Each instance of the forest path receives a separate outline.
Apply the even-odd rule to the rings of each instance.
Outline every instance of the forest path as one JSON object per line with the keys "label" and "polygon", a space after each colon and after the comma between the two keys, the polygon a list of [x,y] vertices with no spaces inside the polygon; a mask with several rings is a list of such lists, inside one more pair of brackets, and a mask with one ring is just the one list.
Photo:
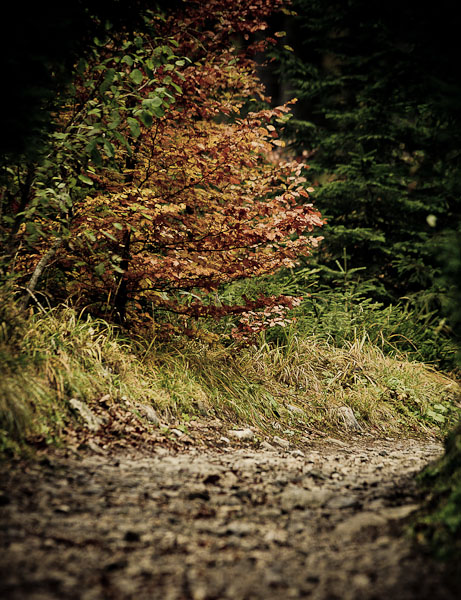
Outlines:
{"label": "forest path", "polygon": [[0,547],[0,597],[4,600],[252,600],[311,599],[333,600],[387,599],[447,600],[460,597],[452,578],[447,578],[443,566],[416,552],[402,532],[405,520],[420,500],[412,476],[443,450],[438,443],[412,440],[358,440],[348,443],[328,438],[300,451],[255,450],[252,446],[219,450],[192,449],[177,453],[159,446],[152,453],[90,454],[72,458],[49,454],[39,462],[22,464],[13,469],[0,466]]}

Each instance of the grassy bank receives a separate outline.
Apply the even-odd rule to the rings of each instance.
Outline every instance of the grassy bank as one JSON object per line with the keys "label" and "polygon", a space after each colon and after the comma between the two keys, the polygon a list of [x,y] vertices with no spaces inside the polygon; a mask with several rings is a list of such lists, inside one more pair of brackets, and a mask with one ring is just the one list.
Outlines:
{"label": "grassy bank", "polygon": [[442,434],[452,426],[458,413],[456,402],[458,388],[451,379],[422,364],[400,360],[384,355],[378,347],[365,343],[365,338],[338,348],[315,336],[297,335],[293,329],[280,344],[271,344],[261,338],[258,344],[248,348],[207,343],[178,337],[165,344],[154,339],[127,339],[109,324],[64,307],[36,314],[24,314],[12,303],[4,303],[0,323],[0,357],[2,368],[0,387],[0,444],[3,453],[17,453],[38,437],[46,444],[59,443],[67,429],[83,427],[69,400],[77,399],[101,411],[100,400],[105,397],[120,410],[143,419],[137,408],[140,404],[154,408],[164,424],[180,424],[195,416],[219,417],[232,425],[252,425],[264,432],[283,431],[293,439],[315,430],[344,433],[346,429],[339,407],[351,407],[363,431],[383,435]]}

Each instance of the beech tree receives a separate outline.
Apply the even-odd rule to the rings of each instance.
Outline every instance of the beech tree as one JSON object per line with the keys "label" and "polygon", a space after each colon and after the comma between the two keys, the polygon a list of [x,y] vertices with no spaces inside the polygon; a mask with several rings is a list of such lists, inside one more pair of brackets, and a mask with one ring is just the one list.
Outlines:
{"label": "beech tree", "polygon": [[[282,8],[282,1],[257,0],[249,6],[244,1],[214,0],[208,3],[206,15],[198,1],[187,1],[183,11],[166,16],[149,14],[150,28],[134,36],[112,35],[96,42],[92,58],[81,61],[69,94],[56,116],[55,148],[37,172],[33,198],[26,204],[30,214],[14,235],[20,257],[15,266],[32,276],[34,286],[47,258],[53,261],[47,280],[48,290],[58,297],[72,297],[74,302],[119,320],[147,318],[157,306],[194,316],[215,315],[272,307],[276,312],[293,305],[294,298],[265,298],[235,308],[210,301],[209,292],[235,279],[273,273],[280,268],[293,266],[299,256],[308,255],[320,238],[312,234],[315,227],[322,225],[322,218],[310,203],[304,163],[284,158],[279,133],[290,116],[288,105],[268,109],[263,88],[257,77],[254,55],[276,40],[257,40],[255,33],[264,31],[269,13]],[[194,291],[194,302],[183,303],[177,292]],[[35,272],[28,267],[34,258]]]}

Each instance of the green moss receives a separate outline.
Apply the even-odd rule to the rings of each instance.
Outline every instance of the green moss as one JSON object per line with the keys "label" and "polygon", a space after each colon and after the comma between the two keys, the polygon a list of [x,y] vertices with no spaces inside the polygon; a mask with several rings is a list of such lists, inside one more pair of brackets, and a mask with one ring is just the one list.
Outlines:
{"label": "green moss", "polygon": [[444,455],[440,460],[426,468],[420,475],[420,481],[429,494],[429,500],[414,526],[414,531],[421,542],[427,545],[439,557],[445,559],[461,558],[461,423],[446,439],[446,450]]}

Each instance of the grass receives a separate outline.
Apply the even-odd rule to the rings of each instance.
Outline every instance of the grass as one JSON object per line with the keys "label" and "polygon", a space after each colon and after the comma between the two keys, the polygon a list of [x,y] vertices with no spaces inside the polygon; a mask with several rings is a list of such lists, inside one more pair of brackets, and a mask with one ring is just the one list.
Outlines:
{"label": "grass", "polygon": [[311,430],[331,431],[341,435],[344,431],[338,408],[345,405],[351,408],[364,430],[380,434],[441,434],[452,425],[459,412],[456,402],[458,387],[451,379],[423,365],[386,356],[378,347],[366,343],[366,339],[345,344],[339,348],[313,336],[299,336],[293,328],[280,344],[269,343],[262,337],[257,345],[247,348],[230,347],[177,337],[167,344],[151,339],[128,339],[108,323],[63,307],[36,314],[24,314],[9,300],[3,303],[0,314],[0,356],[3,371],[0,383],[0,448],[3,453],[18,453],[33,439],[39,437],[49,444],[60,442],[67,427],[78,427],[78,420],[69,403],[73,397],[96,407],[101,396],[108,395],[122,410],[133,411],[137,403],[147,404],[156,409],[164,422],[178,422],[185,418],[204,415],[219,417],[232,425],[253,425],[268,432],[282,429],[287,435],[300,436]]}

